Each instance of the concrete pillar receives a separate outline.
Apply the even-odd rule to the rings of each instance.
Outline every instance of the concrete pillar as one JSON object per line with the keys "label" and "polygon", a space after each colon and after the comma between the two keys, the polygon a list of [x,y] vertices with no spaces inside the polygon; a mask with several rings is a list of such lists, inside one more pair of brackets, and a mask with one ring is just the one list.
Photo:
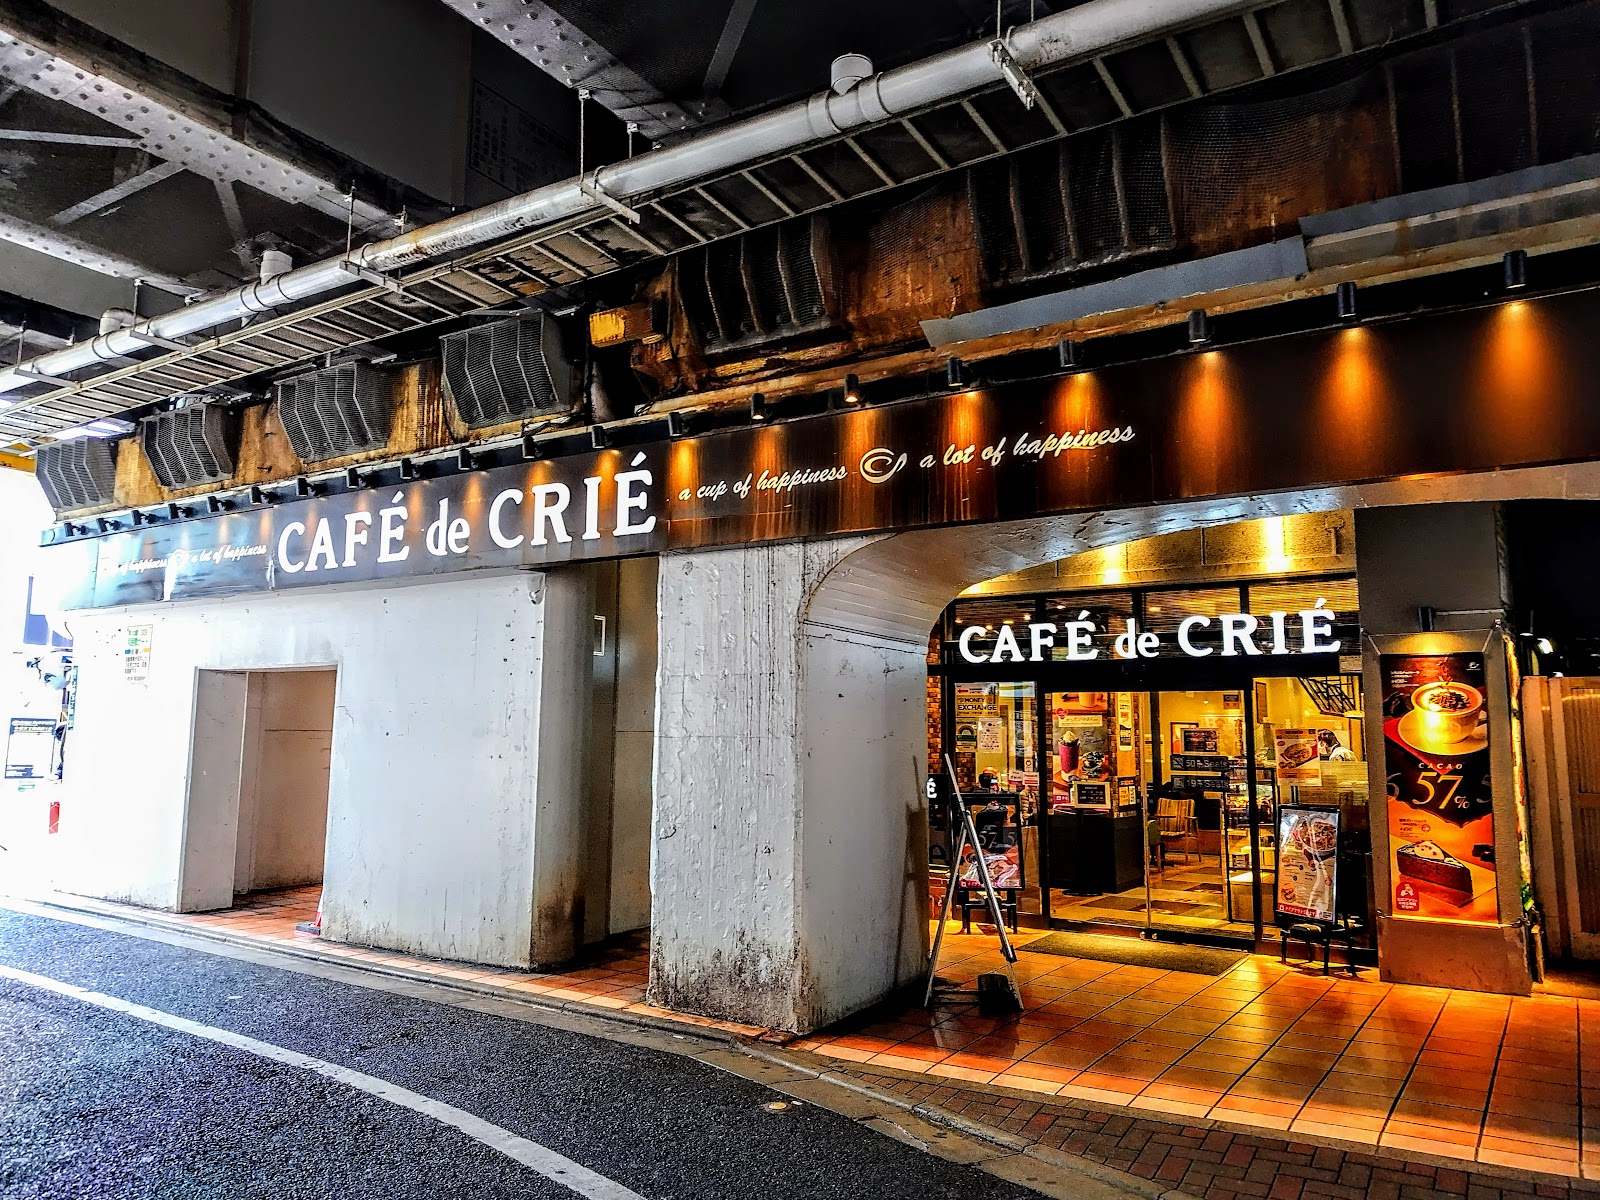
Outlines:
{"label": "concrete pillar", "polygon": [[[1499,506],[1493,503],[1445,503],[1356,510],[1355,517],[1357,561],[1364,643],[1364,669],[1371,828],[1381,976],[1390,981],[1524,994],[1531,990],[1525,929],[1521,922],[1521,864],[1516,762],[1521,753],[1512,725],[1504,633],[1497,626],[1509,604]],[[1486,680],[1497,924],[1471,924],[1404,916],[1395,912],[1389,828],[1383,699],[1378,659],[1381,654],[1443,654],[1482,652]]]}
{"label": "concrete pillar", "polygon": [[661,559],[652,885],[651,999],[669,1008],[777,1028],[808,1031],[873,1002],[916,974],[926,937],[922,810],[925,652],[919,648],[805,626],[809,594],[834,564],[864,542],[856,539],[673,555]]}

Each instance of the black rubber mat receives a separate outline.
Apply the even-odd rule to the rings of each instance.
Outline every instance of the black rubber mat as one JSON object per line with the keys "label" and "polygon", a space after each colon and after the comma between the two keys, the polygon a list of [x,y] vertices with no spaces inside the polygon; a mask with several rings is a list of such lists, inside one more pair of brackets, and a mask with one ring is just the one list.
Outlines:
{"label": "black rubber mat", "polygon": [[1248,951],[1202,946],[1177,945],[1116,936],[1062,931],[1051,933],[1022,947],[1027,951],[1218,977],[1240,963],[1248,956]]}

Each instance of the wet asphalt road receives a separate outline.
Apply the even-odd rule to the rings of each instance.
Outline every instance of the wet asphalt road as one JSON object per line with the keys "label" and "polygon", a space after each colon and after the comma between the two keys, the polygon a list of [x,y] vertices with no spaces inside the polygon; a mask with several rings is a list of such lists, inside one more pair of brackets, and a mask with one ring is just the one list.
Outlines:
{"label": "wet asphalt road", "polygon": [[[650,1200],[729,1198],[1034,1200],[1038,1194],[970,1168],[952,1164],[810,1104],[772,1113],[762,1107],[783,1097],[762,1086],[677,1055],[0,908],[0,963],[355,1069],[460,1108],[566,1156]],[[454,1197],[572,1200],[576,1193],[434,1119],[303,1069],[0,977],[0,1197],[4,1200],[129,1198],[267,1200]]]}

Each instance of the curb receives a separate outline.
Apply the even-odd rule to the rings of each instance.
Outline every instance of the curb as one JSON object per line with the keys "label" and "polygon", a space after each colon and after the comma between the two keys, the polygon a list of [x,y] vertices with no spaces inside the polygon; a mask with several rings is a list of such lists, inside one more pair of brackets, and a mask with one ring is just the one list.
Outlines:
{"label": "curb", "polygon": [[445,978],[330,953],[292,943],[278,943],[170,920],[137,910],[127,914],[116,908],[12,896],[0,896],[0,904],[17,904],[118,921],[261,953],[362,972],[400,981],[444,988],[569,1016],[598,1019],[709,1043],[719,1048],[738,1048],[742,1043],[736,1034],[688,1022],[600,1007],[567,1000],[549,999],[465,980]]}
{"label": "curb", "polygon": [[825,1069],[796,1061],[792,1056],[741,1041],[739,1048],[746,1054],[757,1059],[857,1093],[999,1148],[1013,1155],[1022,1155],[1087,1177],[1124,1192],[1151,1200],[1199,1200],[1190,1193],[1162,1185],[1096,1162],[1040,1146],[1001,1129],[978,1122],[930,1102],[913,1102],[897,1095]]}

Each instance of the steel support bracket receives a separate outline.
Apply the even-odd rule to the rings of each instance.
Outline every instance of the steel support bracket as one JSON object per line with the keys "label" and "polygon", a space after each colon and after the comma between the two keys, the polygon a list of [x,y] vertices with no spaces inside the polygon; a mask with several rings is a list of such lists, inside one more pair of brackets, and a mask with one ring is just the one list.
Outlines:
{"label": "steel support bracket", "polygon": [[579,186],[583,194],[634,224],[639,224],[642,219],[640,212],[630,207],[608,193],[598,184],[597,175],[587,180],[580,180]]}
{"label": "steel support bracket", "polygon": [[1026,109],[1032,110],[1039,101],[1040,96],[1037,88],[1027,71],[1017,62],[1002,39],[997,39],[990,43],[990,56],[1003,77]]}
{"label": "steel support bracket", "polygon": [[188,344],[174,339],[160,336],[133,328],[125,328],[119,331],[135,341],[172,350],[187,351],[193,349]]}
{"label": "steel support bracket", "polygon": [[402,293],[405,287],[401,282],[372,269],[349,260],[341,260],[338,265],[344,271],[369,283],[383,287],[394,293]]}

